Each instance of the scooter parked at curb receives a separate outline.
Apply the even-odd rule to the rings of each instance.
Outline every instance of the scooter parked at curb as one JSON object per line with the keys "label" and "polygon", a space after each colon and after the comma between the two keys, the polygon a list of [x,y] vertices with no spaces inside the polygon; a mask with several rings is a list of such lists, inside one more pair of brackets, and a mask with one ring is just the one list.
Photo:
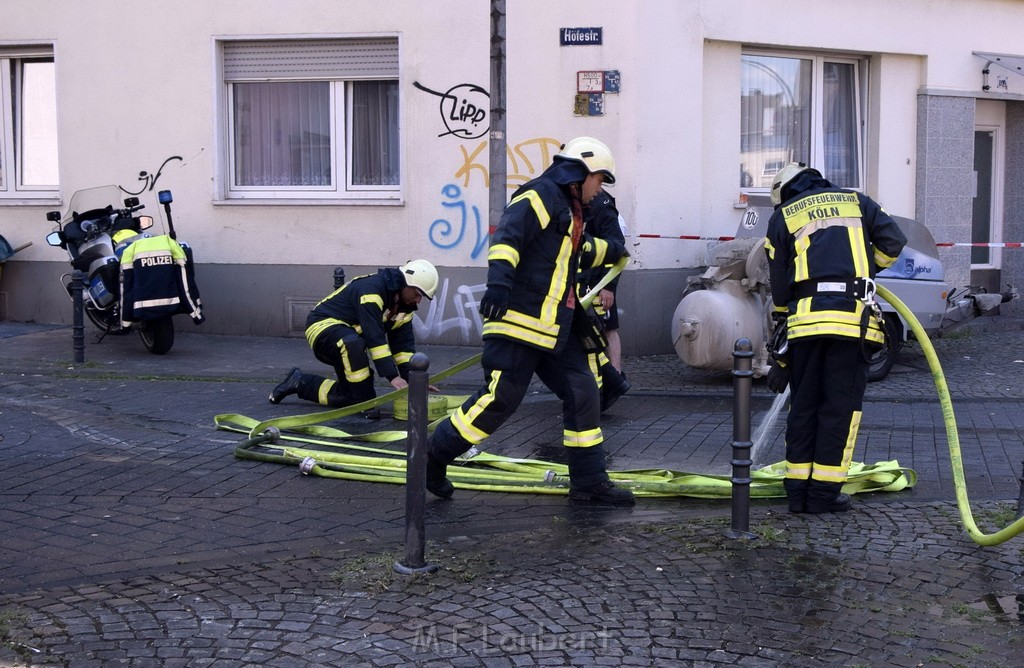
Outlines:
{"label": "scooter parked at curb", "polygon": [[[78,191],[72,197],[68,208],[70,219],[65,221],[60,211],[47,212],[47,219],[57,225],[57,229],[45,238],[49,245],[66,249],[72,268],[84,274],[83,301],[85,316],[101,331],[100,342],[107,334],[124,335],[137,330],[145,347],[155,354],[165,354],[173,347],[174,337],[173,314],[188,313],[197,325],[204,321],[198,290],[195,284],[191,248],[177,242],[170,213],[171,191],[161,191],[158,198],[165,210],[169,234],[154,236],[147,232],[155,223],[151,216],[135,214],[144,207],[135,196],[123,199],[123,209],[113,205],[122,199],[118,186],[103,186]],[[61,282],[72,297],[72,273],[61,276]]]}

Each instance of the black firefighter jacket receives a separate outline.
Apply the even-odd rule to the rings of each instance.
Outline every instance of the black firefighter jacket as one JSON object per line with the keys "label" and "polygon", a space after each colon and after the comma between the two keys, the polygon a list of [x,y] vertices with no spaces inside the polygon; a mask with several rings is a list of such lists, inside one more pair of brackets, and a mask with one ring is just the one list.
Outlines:
{"label": "black firefighter jacket", "polygon": [[526,344],[544,350],[558,352],[564,347],[572,329],[573,314],[578,300],[575,288],[579,270],[617,261],[626,251],[621,243],[593,237],[583,232],[582,216],[574,217],[568,188],[543,175],[525,184],[514,193],[491,240],[488,256],[487,286],[503,286],[511,289],[509,308],[501,320],[486,320],[483,327],[483,338],[499,337]]}
{"label": "black firefighter jacket", "polygon": [[415,352],[412,312],[391,312],[395,297],[406,284],[400,270],[393,268],[382,268],[376,273],[355,278],[319,302],[310,313],[307,319],[306,337],[311,348],[318,336],[328,328],[340,324],[354,329],[365,342],[367,354],[373,362],[378,374],[390,380],[400,375]]}
{"label": "black firefighter jacket", "polygon": [[906,237],[892,218],[871,198],[861,193],[833,187],[827,180],[816,178],[779,206],[771,216],[765,247],[769,259],[770,282],[775,312],[786,314],[789,340],[820,336],[858,338],[881,345],[885,339],[874,318],[870,317],[866,331],[862,331],[865,304],[853,297],[825,293],[806,296],[809,287],[833,285],[859,278],[875,277],[876,269],[890,266],[897,258],[906,242]]}

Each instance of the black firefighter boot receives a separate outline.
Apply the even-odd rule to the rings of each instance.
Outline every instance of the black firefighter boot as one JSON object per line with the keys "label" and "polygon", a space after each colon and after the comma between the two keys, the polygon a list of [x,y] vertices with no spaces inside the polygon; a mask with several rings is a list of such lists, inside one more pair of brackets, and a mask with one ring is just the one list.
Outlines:
{"label": "black firefighter boot", "polygon": [[601,411],[602,413],[610,409],[614,403],[630,389],[631,385],[626,379],[625,375],[620,372],[610,363],[606,363],[601,368],[602,381],[601,392]]}
{"label": "black firefighter boot", "polygon": [[569,500],[574,501],[594,502],[618,505],[633,505],[636,499],[631,491],[615,486],[608,476],[605,465],[605,453],[602,445],[588,447],[568,447],[567,452],[570,481]]}
{"label": "black firefighter boot", "polygon": [[789,511],[793,513],[803,513],[807,512],[807,493],[809,482],[808,480],[791,479],[787,478],[783,482],[788,501]]}
{"label": "black firefighter boot", "polygon": [[278,404],[287,396],[297,393],[303,374],[300,368],[296,367],[291,370],[283,381],[275,387],[269,396],[270,403],[274,404]]}
{"label": "black firefighter boot", "polygon": [[426,489],[432,494],[443,499],[451,498],[455,490],[454,486],[446,476],[447,466],[453,462],[456,458],[470,449],[471,445],[460,436],[451,424],[450,419],[446,419],[437,426],[427,442]]}
{"label": "black firefighter boot", "polygon": [[845,512],[851,509],[852,502],[848,495],[841,493],[842,484],[822,481],[812,479],[808,487],[806,511],[812,514],[818,514],[838,512]]}

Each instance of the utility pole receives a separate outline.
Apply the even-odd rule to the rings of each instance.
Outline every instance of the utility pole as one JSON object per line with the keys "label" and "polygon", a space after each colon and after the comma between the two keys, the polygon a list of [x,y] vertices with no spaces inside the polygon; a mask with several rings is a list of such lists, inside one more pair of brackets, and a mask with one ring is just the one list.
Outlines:
{"label": "utility pole", "polygon": [[506,59],[505,0],[491,0],[490,23],[491,27],[490,70],[490,96],[489,165],[489,229],[495,229],[504,211],[507,193],[506,122]]}

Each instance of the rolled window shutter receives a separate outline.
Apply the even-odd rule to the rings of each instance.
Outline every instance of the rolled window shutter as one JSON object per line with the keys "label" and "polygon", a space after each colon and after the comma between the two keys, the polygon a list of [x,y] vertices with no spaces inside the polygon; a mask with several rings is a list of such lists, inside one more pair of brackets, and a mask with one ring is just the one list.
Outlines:
{"label": "rolled window shutter", "polygon": [[327,40],[279,40],[228,42],[224,44],[224,78],[226,82],[281,80],[393,79],[398,77],[398,39],[393,37]]}

